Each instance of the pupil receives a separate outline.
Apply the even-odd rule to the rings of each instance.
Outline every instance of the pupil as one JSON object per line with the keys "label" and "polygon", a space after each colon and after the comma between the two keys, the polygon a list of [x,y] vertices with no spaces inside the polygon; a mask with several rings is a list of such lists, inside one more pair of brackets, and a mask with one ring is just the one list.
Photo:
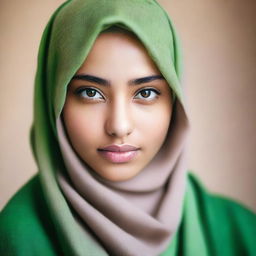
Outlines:
{"label": "pupil", "polygon": [[150,91],[149,90],[145,90],[141,92],[142,97],[146,98],[150,95]]}
{"label": "pupil", "polygon": [[91,97],[95,96],[96,92],[94,91],[96,90],[90,89],[87,90],[87,94],[90,98]]}

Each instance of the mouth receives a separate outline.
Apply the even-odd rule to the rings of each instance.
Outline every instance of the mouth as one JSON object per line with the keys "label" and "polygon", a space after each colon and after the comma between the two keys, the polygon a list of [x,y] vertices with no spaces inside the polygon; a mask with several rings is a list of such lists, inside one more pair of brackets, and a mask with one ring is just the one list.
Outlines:
{"label": "mouth", "polygon": [[123,163],[131,161],[137,155],[139,151],[139,148],[129,145],[125,144],[127,145],[111,145],[98,150],[99,154],[109,161],[113,163]]}

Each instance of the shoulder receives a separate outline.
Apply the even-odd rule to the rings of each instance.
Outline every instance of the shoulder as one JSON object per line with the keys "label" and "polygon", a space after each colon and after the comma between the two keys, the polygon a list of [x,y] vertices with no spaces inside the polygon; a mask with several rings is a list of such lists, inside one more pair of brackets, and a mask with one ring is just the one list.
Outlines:
{"label": "shoulder", "polygon": [[245,206],[241,203],[233,199],[218,194],[212,193],[207,190],[199,179],[193,173],[189,173],[188,177],[189,181],[193,188],[194,193],[197,195],[196,197],[198,201],[201,205],[203,210],[209,209],[219,216],[221,215],[225,216],[234,217],[233,221],[245,222],[250,221],[254,222],[256,225],[256,214],[251,210]]}
{"label": "shoulder", "polygon": [[[230,250],[230,255],[232,255],[231,250],[242,253],[241,255],[253,255],[256,250],[256,214],[242,204],[232,199],[209,192],[202,184],[200,180],[193,174],[189,173],[188,179],[195,197],[197,208],[202,218],[201,222],[204,227],[208,237],[216,246],[215,250],[226,250]],[[230,244],[229,248],[226,247]],[[233,255],[238,255],[234,253]]]}
{"label": "shoulder", "polygon": [[20,255],[18,256],[27,255],[55,255],[56,248],[55,239],[55,233],[44,198],[38,175],[36,175],[17,192],[12,198],[1,212],[0,215],[0,255]]}

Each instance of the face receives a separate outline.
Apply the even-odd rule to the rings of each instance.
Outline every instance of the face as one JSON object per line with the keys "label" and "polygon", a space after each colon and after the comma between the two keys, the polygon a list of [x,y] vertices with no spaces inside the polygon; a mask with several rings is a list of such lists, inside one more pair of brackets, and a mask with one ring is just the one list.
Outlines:
{"label": "face", "polygon": [[171,91],[167,83],[147,53],[143,45],[133,36],[121,33],[102,33],[96,40],[92,49],[84,62],[70,82],[63,111],[63,117],[65,125],[71,144],[81,159],[103,178],[112,181],[124,181],[130,179],[142,171],[145,166],[151,161],[160,149],[166,137],[172,113]]}

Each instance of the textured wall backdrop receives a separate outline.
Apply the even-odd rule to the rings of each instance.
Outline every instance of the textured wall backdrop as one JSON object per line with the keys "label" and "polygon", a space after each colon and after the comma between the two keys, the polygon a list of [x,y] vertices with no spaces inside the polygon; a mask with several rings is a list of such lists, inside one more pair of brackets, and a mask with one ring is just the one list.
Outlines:
{"label": "textured wall backdrop", "polygon": [[[184,85],[187,91],[188,107],[191,120],[191,128],[189,148],[190,155],[189,160],[190,169],[197,173],[205,185],[212,191],[226,195],[241,201],[248,206],[256,210],[256,180],[255,176],[256,162],[255,154],[256,150],[256,74],[255,70],[256,62],[256,2],[252,0],[241,1],[237,0],[192,0],[161,0],[160,2],[166,9],[171,16],[181,39],[184,56]],[[0,209],[18,188],[28,180],[37,170],[30,150],[28,134],[32,120],[32,106],[33,84],[36,66],[36,59],[39,42],[43,29],[51,14],[63,0],[25,0],[17,1],[1,0],[0,7],[0,75],[1,79],[0,90],[0,121],[1,125],[0,140],[1,145],[0,154]]]}

